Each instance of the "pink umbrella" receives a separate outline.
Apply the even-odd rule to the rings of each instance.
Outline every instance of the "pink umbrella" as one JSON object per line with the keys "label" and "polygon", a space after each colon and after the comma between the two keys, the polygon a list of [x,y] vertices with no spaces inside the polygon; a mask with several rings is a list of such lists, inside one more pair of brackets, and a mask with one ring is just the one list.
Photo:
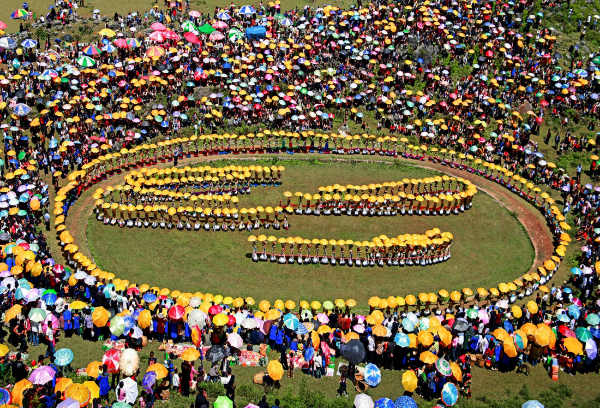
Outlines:
{"label": "pink umbrella", "polygon": [[218,30],[223,30],[228,28],[229,27],[225,22],[221,21],[218,21],[212,25],[212,27]]}
{"label": "pink umbrella", "polygon": [[489,322],[489,316],[487,312],[485,310],[481,309],[478,312],[478,316],[481,321],[485,324],[488,324]]}
{"label": "pink umbrella", "polygon": [[319,313],[317,316],[317,320],[323,324],[325,324],[329,323],[329,317],[324,313]]}
{"label": "pink umbrella", "polygon": [[209,39],[212,41],[219,41],[224,39],[225,38],[224,34],[219,31],[215,31],[209,35]]}
{"label": "pink umbrella", "polygon": [[353,330],[357,333],[364,333],[365,329],[364,325],[360,324],[356,324],[358,325],[353,326]]}
{"label": "pink umbrella", "polygon": [[365,316],[361,315],[357,315],[359,316],[356,316],[358,323],[362,324],[363,323],[364,323],[366,319]]}
{"label": "pink umbrella", "polygon": [[47,383],[51,381],[55,377],[56,373],[50,366],[42,366],[37,368],[31,372],[29,379],[30,382],[37,385],[42,385]]}
{"label": "pink umbrella", "polygon": [[189,12],[189,15],[193,17],[198,17],[200,16],[200,12],[193,10]]}
{"label": "pink umbrella", "polygon": [[194,44],[198,44],[200,43],[199,39],[196,34],[195,34],[191,32],[186,32],[185,34],[184,32],[184,37],[187,41],[192,43]]}
{"label": "pink umbrella", "polygon": [[326,356],[331,354],[331,350],[329,346],[326,342],[321,342],[320,347],[321,345],[321,349]]}
{"label": "pink umbrella", "polygon": [[53,329],[58,329],[59,325],[59,321],[57,317],[53,314],[49,313],[46,318],[42,324],[42,328],[45,332],[50,326]]}
{"label": "pink umbrella", "polygon": [[167,27],[161,23],[157,22],[156,22],[151,25],[151,28],[156,31],[163,31],[167,30]]}
{"label": "pink umbrella", "polygon": [[581,300],[577,298],[573,298],[572,303],[580,308],[583,304]]}
{"label": "pink umbrella", "polygon": [[148,38],[154,41],[161,42],[163,42],[165,38],[162,31],[155,31],[148,36]]}
{"label": "pink umbrella", "polygon": [[227,342],[233,347],[239,349],[243,346],[243,341],[240,335],[236,333],[229,333],[228,335]]}
{"label": "pink umbrella", "polygon": [[119,47],[120,48],[128,48],[129,46],[129,44],[127,44],[126,40],[122,38],[121,38],[114,41],[115,46]]}
{"label": "pink umbrella", "polygon": [[5,30],[3,29],[7,28],[7,24],[5,22],[1,21],[0,22],[0,29]]}

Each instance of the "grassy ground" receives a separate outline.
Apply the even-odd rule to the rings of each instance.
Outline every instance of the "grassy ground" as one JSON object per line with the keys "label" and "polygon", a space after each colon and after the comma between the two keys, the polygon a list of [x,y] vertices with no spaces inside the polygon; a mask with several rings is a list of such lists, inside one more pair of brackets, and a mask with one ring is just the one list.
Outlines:
{"label": "grassy ground", "polygon": [[[107,226],[91,217],[70,220],[76,223],[88,222],[87,240],[98,265],[104,270],[116,272],[118,276],[136,282],[185,291],[197,291],[271,299],[309,300],[335,297],[354,298],[361,304],[374,295],[386,296],[429,291],[460,289],[465,286],[489,288],[503,281],[509,281],[528,269],[533,260],[533,248],[519,222],[488,195],[481,193],[476,196],[473,208],[461,215],[440,217],[334,217],[290,216],[290,231],[268,231],[275,236],[301,236],[306,238],[367,240],[382,234],[395,236],[406,233],[421,233],[435,227],[452,232],[455,238],[451,261],[423,268],[357,268],[322,266],[281,265],[268,263],[253,263],[249,258],[251,247],[247,240],[248,232],[194,232],[155,229],[132,229]],[[339,183],[361,184],[431,176],[433,172],[404,165],[397,167],[383,164],[345,163],[315,164],[311,162],[298,162],[286,165],[282,187],[255,188],[250,196],[242,196],[239,207],[259,205],[277,205],[284,190],[314,192],[318,186]]]}

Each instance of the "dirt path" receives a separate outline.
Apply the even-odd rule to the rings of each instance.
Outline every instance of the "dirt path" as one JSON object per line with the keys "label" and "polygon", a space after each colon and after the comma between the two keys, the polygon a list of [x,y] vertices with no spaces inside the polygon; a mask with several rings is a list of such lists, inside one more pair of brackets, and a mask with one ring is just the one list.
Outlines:
{"label": "dirt path", "polygon": [[[470,180],[479,189],[489,195],[508,210],[515,213],[518,220],[524,227],[534,247],[535,257],[530,272],[536,271],[538,266],[551,256],[553,252],[553,239],[543,217],[535,208],[519,197],[497,183],[462,170],[452,168],[434,163],[402,158],[393,161],[389,160],[361,156],[349,158],[330,156],[325,157],[317,154],[303,155],[299,159],[320,159],[345,162],[356,161],[366,161],[392,164],[397,161],[418,167],[432,169],[453,176]],[[83,194],[74,206],[70,209],[66,224],[68,229],[80,247],[79,251],[91,259],[94,258],[87,239],[87,230],[88,220],[93,210],[94,200],[91,195],[98,188],[119,184],[123,179],[123,175],[117,175],[95,185]],[[200,163],[233,158],[225,156],[200,156],[179,161],[180,164]],[[266,158],[277,157],[284,160],[292,158],[288,155],[241,155],[234,158],[241,160],[258,160]],[[49,244],[55,256],[60,256],[61,252],[56,240],[50,240]],[[163,168],[172,166],[172,162],[158,164],[154,167]],[[118,271],[110,271],[118,275]]]}

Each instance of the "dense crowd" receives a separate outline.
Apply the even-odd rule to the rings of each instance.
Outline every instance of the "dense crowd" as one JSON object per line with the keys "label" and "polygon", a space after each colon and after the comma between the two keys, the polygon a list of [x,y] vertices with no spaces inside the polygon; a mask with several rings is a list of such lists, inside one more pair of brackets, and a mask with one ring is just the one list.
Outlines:
{"label": "dense crowd", "polygon": [[[543,24],[544,15],[560,6],[544,3],[544,12],[534,12],[533,0],[499,5],[444,1],[361,4],[345,9],[329,6],[282,11],[278,2],[200,13],[179,2],[153,6],[149,11],[102,19],[98,10],[92,14],[99,30],[88,43],[79,43],[69,36],[43,41],[23,33],[0,38],[0,58],[8,68],[0,79],[0,114],[4,146],[0,198],[1,279],[0,375],[10,373],[14,382],[0,392],[0,403],[29,407],[40,397],[47,407],[153,405],[175,390],[185,396],[196,395],[195,407],[210,406],[202,382],[220,381],[227,392],[214,403],[224,407],[235,402],[235,379],[229,366],[242,361],[267,367],[254,381],[270,388],[298,370],[318,378],[340,374],[339,395],[346,395],[347,380],[359,391],[379,385],[382,369],[404,370],[403,389],[453,406],[459,394],[470,398],[472,364],[503,372],[543,365],[554,379],[561,368],[567,374],[598,372],[597,342],[600,337],[597,280],[599,187],[582,183],[582,176],[596,181],[599,170],[594,131],[600,92],[600,56],[569,49],[570,61],[557,52],[556,34]],[[495,181],[542,209],[555,237],[555,254],[539,271],[494,288],[370,299],[368,315],[351,299],[322,302],[260,301],[140,286],[103,271],[80,253],[62,222],[82,192],[103,179],[126,170],[199,156],[264,153],[401,156],[456,167]],[[472,195],[442,198],[437,183],[430,190],[410,181],[381,202],[358,196],[364,189],[354,188],[355,198],[335,198],[339,185],[326,200],[319,194],[300,197],[261,219],[260,214],[238,218],[235,193],[248,193],[253,183],[277,184],[283,169],[262,170],[261,176],[211,178],[208,166],[204,174],[139,172],[137,181],[159,185],[158,191],[97,192],[97,218],[123,226],[221,230],[287,227],[288,212],[422,213],[457,212],[470,207]],[[255,238],[255,260],[287,262],[304,259],[314,263],[395,264],[403,255],[384,241],[364,246],[377,249],[355,259],[350,242],[276,242],[262,235]],[[102,360],[77,371],[72,350],[57,347],[64,336],[102,343],[108,350]],[[576,238],[582,245],[582,259],[567,283],[550,282],[570,243],[568,219],[578,228]],[[10,16],[52,26],[54,20],[67,21],[77,16],[76,3],[59,1],[39,20],[26,3]],[[549,162],[540,151],[591,152],[590,168],[578,165],[573,175]],[[225,197],[228,212],[178,210],[170,203],[193,196],[201,210],[216,196]],[[150,356],[148,372],[140,373],[138,351],[150,341],[158,342],[166,358]],[[429,230],[425,240],[439,239],[444,251],[426,249],[435,262],[448,259],[450,237]],[[546,120],[581,126],[582,131],[539,134]],[[50,254],[45,233],[55,229],[64,254]],[[375,406],[410,406],[415,402],[406,394],[395,401],[380,399]],[[561,210],[536,184],[559,191],[564,204]],[[598,21],[591,17],[578,24],[581,42]],[[85,384],[75,384],[67,377],[75,371],[90,378]],[[370,406],[367,394],[357,394],[356,407]],[[30,347],[46,346],[46,353],[35,357]],[[165,196],[171,182],[182,196]],[[349,135],[349,128],[360,129],[361,135]],[[50,190],[58,194],[52,208]],[[334,365],[342,356],[349,365]]]}

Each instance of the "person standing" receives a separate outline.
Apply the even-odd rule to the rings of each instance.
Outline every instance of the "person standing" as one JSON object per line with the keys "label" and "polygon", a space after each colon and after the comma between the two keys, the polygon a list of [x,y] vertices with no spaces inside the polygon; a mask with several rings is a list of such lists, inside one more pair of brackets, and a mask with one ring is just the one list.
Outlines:
{"label": "person standing", "polygon": [[235,387],[236,389],[235,380],[235,375],[232,374],[231,369],[232,368],[228,368],[226,374],[226,376],[224,381],[224,385],[226,392],[226,396],[233,402],[234,408],[235,406]]}

